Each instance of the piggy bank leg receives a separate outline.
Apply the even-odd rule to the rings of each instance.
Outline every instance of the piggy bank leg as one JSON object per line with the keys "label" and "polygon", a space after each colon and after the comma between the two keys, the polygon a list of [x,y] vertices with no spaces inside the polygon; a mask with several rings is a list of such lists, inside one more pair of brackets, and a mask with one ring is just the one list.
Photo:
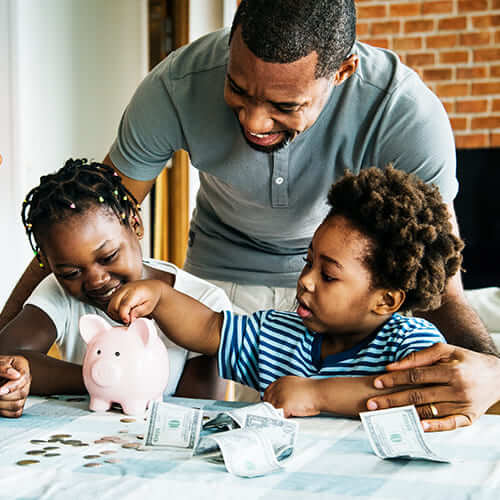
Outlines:
{"label": "piggy bank leg", "polygon": [[133,401],[127,401],[121,402],[123,413],[130,415],[141,416],[145,413],[147,402],[146,400],[135,400]]}
{"label": "piggy bank leg", "polygon": [[90,398],[89,409],[92,411],[100,412],[101,411],[105,411],[109,410],[111,406],[111,402],[97,398],[93,397]]}

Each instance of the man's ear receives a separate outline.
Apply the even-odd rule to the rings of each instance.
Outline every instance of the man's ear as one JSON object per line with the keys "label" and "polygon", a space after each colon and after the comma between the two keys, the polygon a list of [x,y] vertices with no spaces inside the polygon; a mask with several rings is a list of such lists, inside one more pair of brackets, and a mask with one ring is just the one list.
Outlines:
{"label": "man's ear", "polygon": [[377,296],[375,305],[372,311],[380,315],[385,315],[392,314],[400,309],[406,297],[406,293],[402,290],[389,290],[383,289]]}
{"label": "man's ear", "polygon": [[353,74],[354,74],[358,66],[359,62],[359,57],[357,54],[353,54],[350,56],[341,63],[340,67],[337,71],[333,77],[333,85],[339,85],[349,78]]}
{"label": "man's ear", "polygon": [[143,239],[144,233],[144,229],[142,221],[142,219],[139,213],[137,212],[136,214],[132,213],[130,214],[129,219],[129,224],[130,228],[134,231],[139,240]]}

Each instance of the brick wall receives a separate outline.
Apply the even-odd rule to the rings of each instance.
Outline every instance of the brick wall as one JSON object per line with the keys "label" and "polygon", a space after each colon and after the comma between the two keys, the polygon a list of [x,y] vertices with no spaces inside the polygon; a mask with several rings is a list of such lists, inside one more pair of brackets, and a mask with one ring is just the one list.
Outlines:
{"label": "brick wall", "polygon": [[457,149],[500,147],[500,0],[430,0],[424,1],[378,0],[356,0],[358,19],[358,38],[362,41],[392,50],[399,54],[403,62],[417,71],[432,91],[438,95],[447,110],[454,132]]}

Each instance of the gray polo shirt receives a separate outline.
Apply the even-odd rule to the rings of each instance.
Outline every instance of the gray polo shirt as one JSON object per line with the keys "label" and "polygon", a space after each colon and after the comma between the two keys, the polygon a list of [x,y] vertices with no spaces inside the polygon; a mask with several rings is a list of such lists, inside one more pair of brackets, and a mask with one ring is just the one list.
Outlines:
{"label": "gray polo shirt", "polygon": [[329,188],[347,169],[356,172],[371,166],[384,166],[391,161],[396,168],[415,173],[426,182],[437,184],[446,203],[453,201],[458,189],[455,173],[455,148],[450,124],[440,101],[427,88],[414,72],[402,64],[394,53],[359,43],[353,48],[360,56],[359,70],[345,82],[334,89],[316,122],[285,148],[272,154],[255,151],[246,144],[235,116],[222,98],[228,54],[228,30],[221,30],[206,36],[171,54],[148,74],[137,90],[122,117],[117,137],[110,151],[111,160],[126,176],[140,180],[149,180],[157,176],[173,153],[180,148],[188,151],[192,163],[200,172],[200,187],[190,229],[190,238],[185,270],[204,278],[274,286],[295,286],[307,248],[315,230],[328,211],[326,201]]}

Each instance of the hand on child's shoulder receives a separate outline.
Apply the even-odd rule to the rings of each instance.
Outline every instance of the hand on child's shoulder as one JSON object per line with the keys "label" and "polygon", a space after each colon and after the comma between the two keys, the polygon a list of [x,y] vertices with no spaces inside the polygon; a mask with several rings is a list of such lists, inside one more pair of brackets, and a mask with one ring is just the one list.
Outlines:
{"label": "hand on child's shoulder", "polygon": [[320,413],[319,406],[319,400],[317,392],[318,384],[318,380],[294,376],[285,376],[278,379],[268,386],[264,393],[263,400],[269,402],[276,408],[283,408],[285,417],[298,416],[312,416]]}
{"label": "hand on child's shoulder", "polygon": [[30,391],[31,377],[30,368],[28,360],[22,356],[0,355],[0,416],[11,418],[21,417],[25,403]]}

